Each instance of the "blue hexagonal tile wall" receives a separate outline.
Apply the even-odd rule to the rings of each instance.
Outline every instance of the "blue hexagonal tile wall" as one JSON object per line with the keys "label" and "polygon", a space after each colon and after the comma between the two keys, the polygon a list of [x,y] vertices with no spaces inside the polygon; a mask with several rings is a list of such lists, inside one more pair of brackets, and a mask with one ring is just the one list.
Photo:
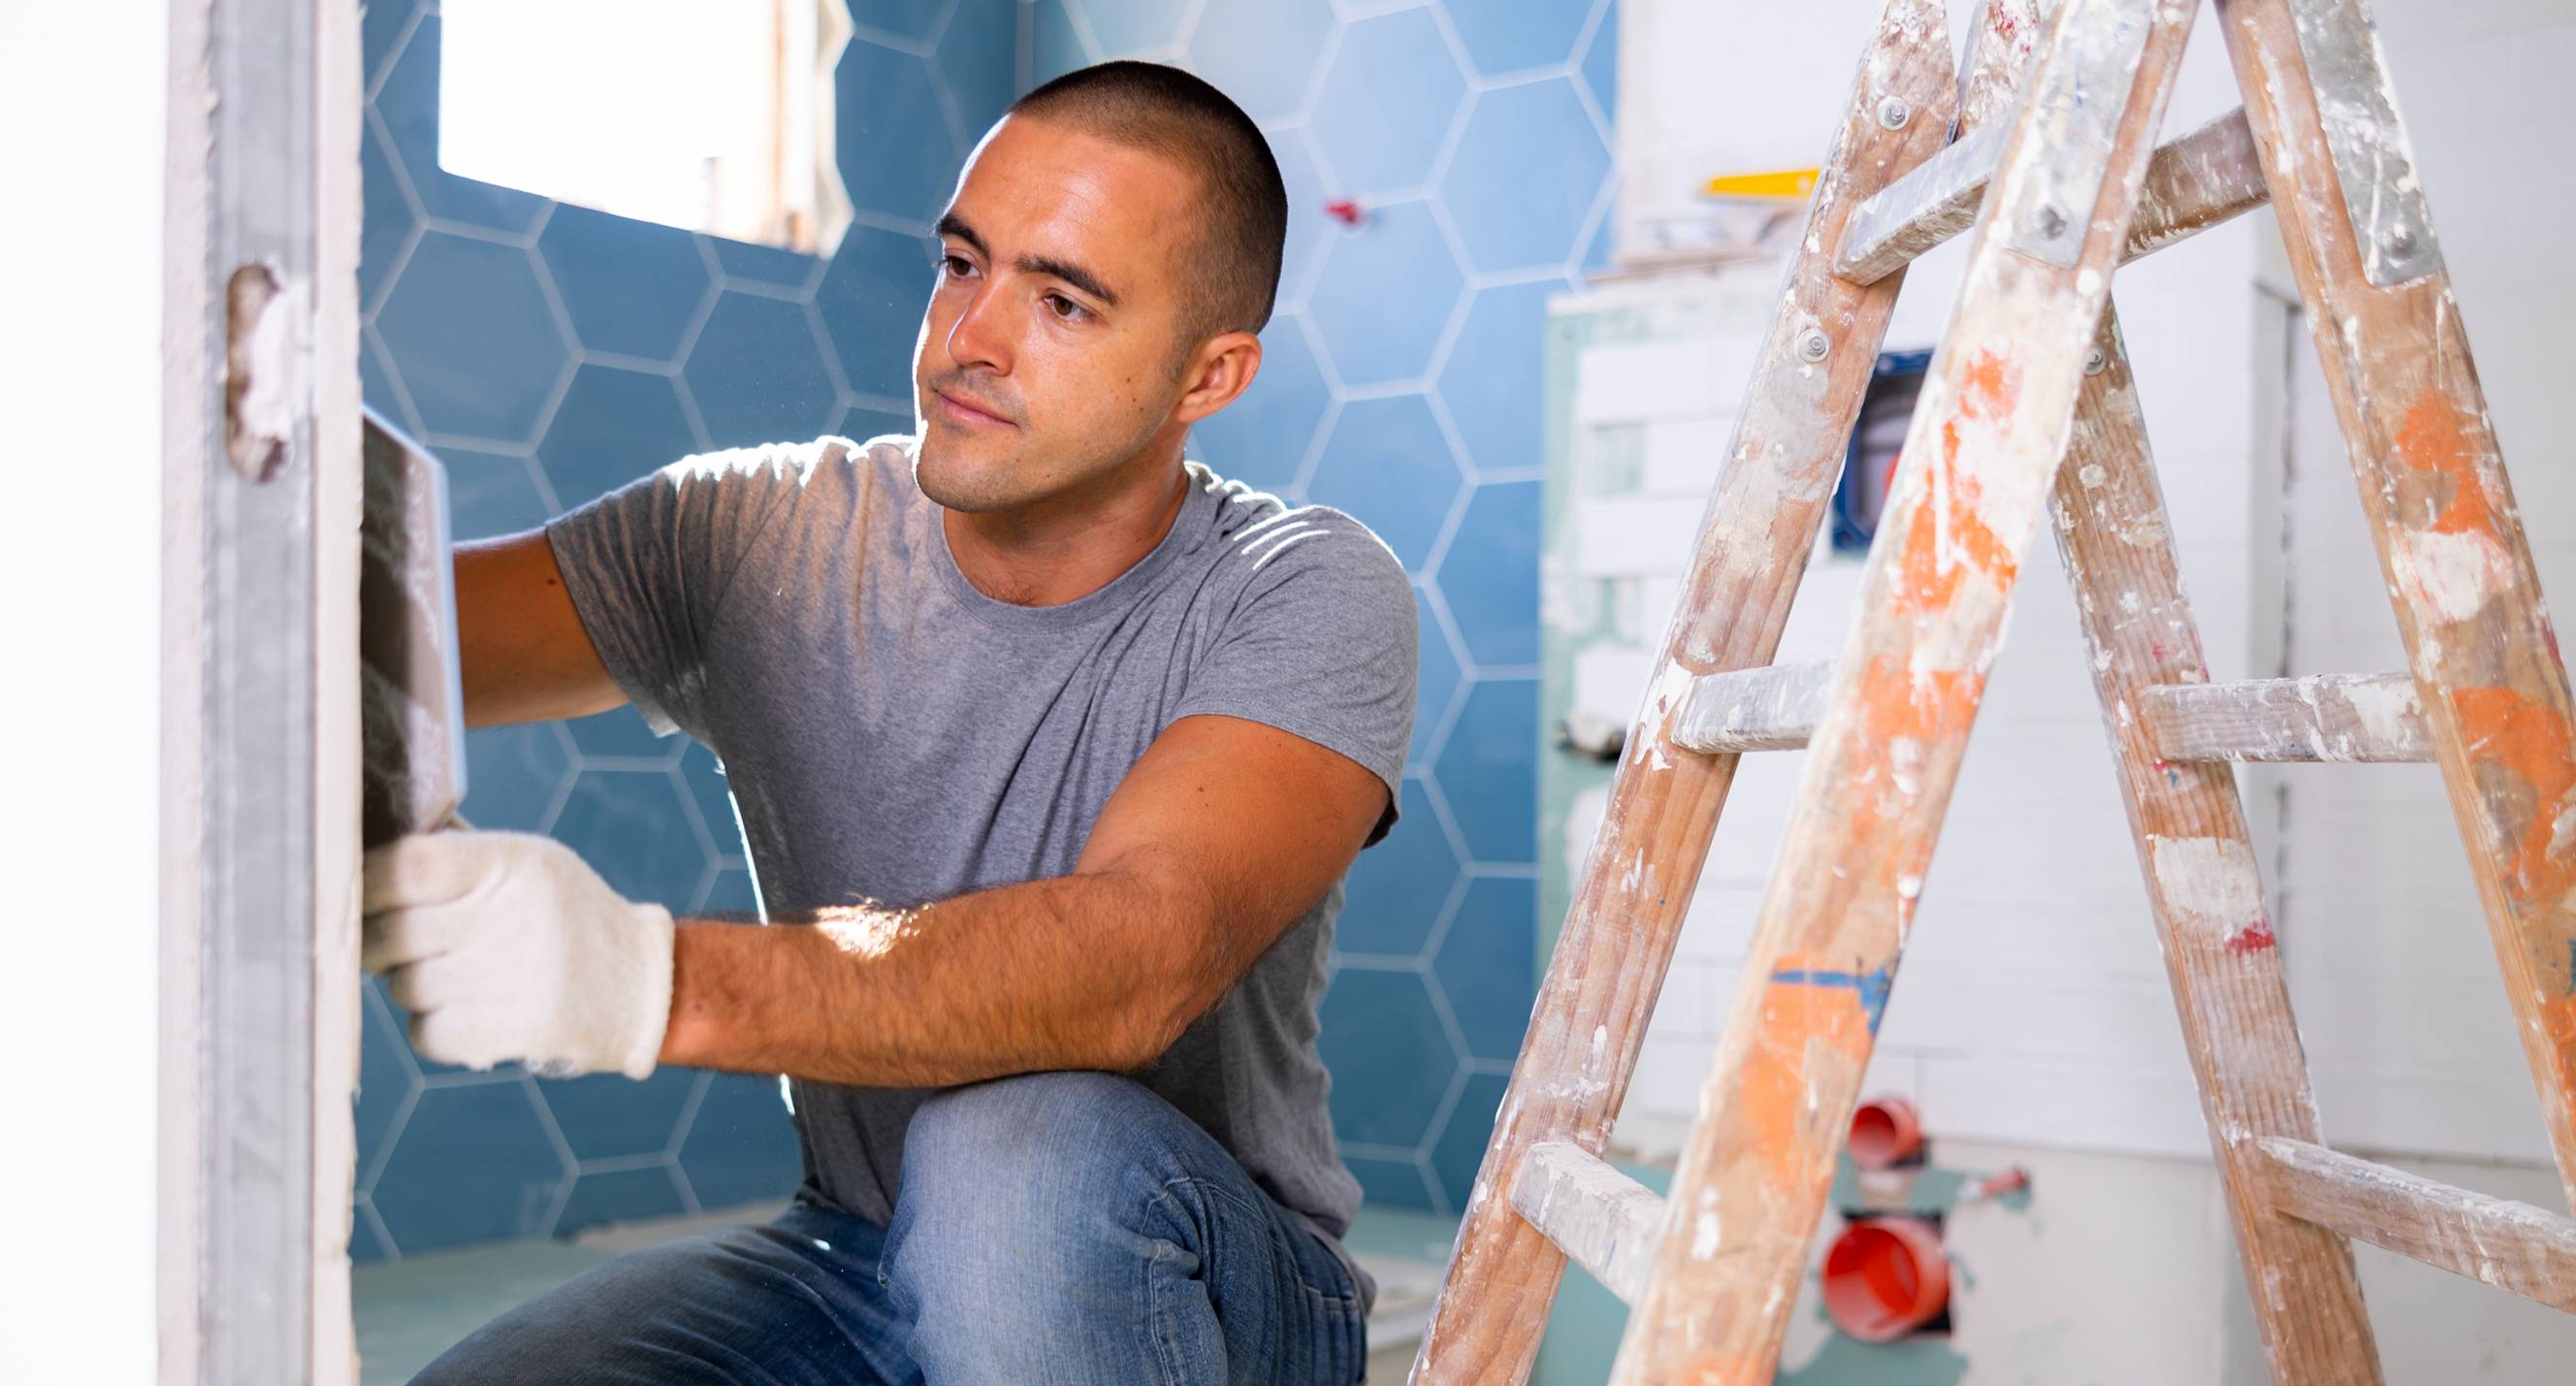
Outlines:
{"label": "blue hexagonal tile wall", "polygon": [[1435,774],[1471,857],[1480,862],[1517,863],[1534,859],[1536,757],[1539,735],[1535,678],[1485,678],[1473,683],[1435,763]]}
{"label": "blue hexagonal tile wall", "polygon": [[674,1143],[680,1119],[698,1084],[697,1071],[664,1067],[640,1082],[613,1073],[539,1082],[540,1094],[576,1160],[586,1161],[665,1154]]}
{"label": "blue hexagonal tile wall", "polygon": [[1358,387],[1419,379],[1429,371],[1465,282],[1428,202],[1418,201],[1371,209],[1364,224],[1329,241],[1308,300],[1308,313],[1325,336],[1329,356],[1343,386]]}
{"label": "blue hexagonal tile wall", "polygon": [[552,308],[536,262],[528,248],[433,229],[422,236],[376,315],[374,325],[393,353],[393,366],[428,432],[498,440],[526,440],[534,435],[572,363],[572,347]]}
{"label": "blue hexagonal tile wall", "polygon": [[680,1216],[690,1211],[673,1178],[671,1165],[659,1163],[642,1167],[580,1173],[575,1180],[551,1231],[559,1237],[597,1226]]}
{"label": "blue hexagonal tile wall", "polygon": [[1336,926],[1336,947],[1345,953],[1410,958],[1420,953],[1443,918],[1461,874],[1460,863],[1420,781],[1409,777],[1404,781],[1398,823],[1376,847],[1363,853],[1348,875],[1346,904]]}
{"label": "blue hexagonal tile wall", "polygon": [[1598,202],[1610,169],[1610,153],[1570,79],[1556,78],[1479,94],[1455,154],[1441,180],[1440,195],[1457,228],[1471,267],[1484,274],[1567,264]]}
{"label": "blue hexagonal tile wall", "polygon": [[1571,288],[1564,278],[1548,278],[1537,282],[1479,288],[1440,373],[1436,389],[1466,449],[1466,460],[1480,477],[1534,475],[1541,464],[1542,391],[1533,387],[1543,371],[1547,300]]}
{"label": "blue hexagonal tile wall", "polygon": [[706,446],[687,416],[674,375],[592,363],[579,368],[537,446],[537,458],[560,504],[573,509]]}
{"label": "blue hexagonal tile wall", "polygon": [[576,850],[611,886],[629,899],[658,903],[683,911],[693,902],[710,862],[686,809],[680,804],[678,787],[667,773],[651,770],[587,769],[580,775],[551,827],[552,834]]}
{"label": "blue hexagonal tile wall", "polygon": [[701,1208],[720,1209],[785,1198],[802,1178],[801,1157],[778,1080],[733,1074],[709,1074],[703,1097],[694,1111],[678,1153],[679,1163]]}
{"label": "blue hexagonal tile wall", "polygon": [[1426,184],[1467,89],[1465,79],[1431,9],[1416,9],[1355,21],[1346,26],[1323,77],[1310,120],[1340,193],[1373,197]]}
{"label": "blue hexagonal tile wall", "polygon": [[543,1234],[571,1172],[548,1132],[527,1080],[505,1078],[427,1086],[421,1093],[370,1194],[373,1208],[403,1254],[413,1254],[441,1247]]}
{"label": "blue hexagonal tile wall", "polygon": [[1346,965],[1336,971],[1320,1009],[1320,1049],[1334,1076],[1332,1103],[1336,1133],[1344,1141],[1379,1147],[1417,1147],[1427,1136],[1459,1066],[1420,972]]}
{"label": "blue hexagonal tile wall", "polygon": [[835,154],[843,181],[853,204],[927,230],[949,193],[963,153],[943,120],[935,129],[919,117],[941,110],[933,66],[926,58],[863,39],[851,40],[835,69],[836,131]]}
{"label": "blue hexagonal tile wall", "polygon": [[1543,513],[1542,481],[1482,484],[1474,489],[1438,571],[1439,582],[1470,659],[1479,666],[1525,666],[1537,663],[1539,638],[1527,616],[1537,602],[1539,536]]}
{"label": "blue hexagonal tile wall", "polygon": [[1562,66],[1568,61],[1596,5],[1596,0],[1445,0],[1445,8],[1476,70],[1487,79],[1532,69]]}
{"label": "blue hexagonal tile wall", "polygon": [[1263,0],[1260,4],[1240,7],[1243,13],[1201,22],[1191,40],[1187,66],[1232,96],[1255,121],[1274,121],[1292,116],[1304,99],[1314,76],[1315,59],[1335,20],[1328,0]]}
{"label": "blue hexagonal tile wall", "polygon": [[1510,1064],[1526,1031],[1535,994],[1536,881],[1528,876],[1481,876],[1471,880],[1444,930],[1431,967],[1473,1060]]}
{"label": "blue hexagonal tile wall", "polygon": [[666,360],[680,348],[687,330],[704,305],[711,287],[707,265],[692,234],[572,205],[557,206],[538,238],[538,249],[549,270],[580,345],[588,351]]}
{"label": "blue hexagonal tile wall", "polygon": [[817,291],[815,299],[852,390],[892,401],[912,400],[911,366],[914,344],[935,282],[931,244],[920,235],[855,226],[848,231]]}
{"label": "blue hexagonal tile wall", "polygon": [[1345,510],[1371,526],[1409,570],[1419,570],[1428,560],[1464,481],[1425,396],[1404,395],[1348,402],[1334,420],[1307,491],[1309,501]]}
{"label": "blue hexagonal tile wall", "polygon": [[1469,1077],[1438,1136],[1432,1142],[1429,1153],[1439,1191],[1451,1210],[1465,1208],[1509,1078],[1504,1074],[1476,1074]]}
{"label": "blue hexagonal tile wall", "polygon": [[717,302],[692,347],[682,373],[704,421],[710,447],[726,448],[811,439],[826,431],[839,414],[839,389],[821,355],[823,349],[804,304],[730,290]]}

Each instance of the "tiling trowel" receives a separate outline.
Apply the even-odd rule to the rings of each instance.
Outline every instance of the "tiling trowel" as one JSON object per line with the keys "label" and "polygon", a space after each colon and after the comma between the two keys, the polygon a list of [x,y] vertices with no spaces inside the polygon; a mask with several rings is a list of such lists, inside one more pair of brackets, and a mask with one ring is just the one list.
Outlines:
{"label": "tiling trowel", "polygon": [[447,485],[442,464],[371,409],[364,410],[360,623],[364,842],[369,848],[403,835],[462,824],[455,814],[466,790],[463,712],[451,567]]}

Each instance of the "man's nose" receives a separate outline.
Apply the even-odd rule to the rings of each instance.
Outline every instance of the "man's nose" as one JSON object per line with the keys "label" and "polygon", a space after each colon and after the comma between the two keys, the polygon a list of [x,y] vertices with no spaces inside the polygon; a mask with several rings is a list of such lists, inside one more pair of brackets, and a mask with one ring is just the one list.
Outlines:
{"label": "man's nose", "polygon": [[980,367],[1000,373],[1008,373],[1012,352],[1001,298],[990,285],[979,287],[949,329],[947,345],[952,362],[961,367]]}

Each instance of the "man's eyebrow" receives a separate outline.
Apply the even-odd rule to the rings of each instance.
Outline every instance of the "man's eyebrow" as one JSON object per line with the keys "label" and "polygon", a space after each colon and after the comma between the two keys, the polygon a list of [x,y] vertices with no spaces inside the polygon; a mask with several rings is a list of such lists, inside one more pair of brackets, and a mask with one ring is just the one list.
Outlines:
{"label": "man's eyebrow", "polygon": [[1097,278],[1078,265],[1051,257],[1024,255],[1015,260],[1015,267],[1023,272],[1050,276],[1064,281],[1108,306],[1115,307],[1119,301],[1117,295]]}
{"label": "man's eyebrow", "polygon": [[952,236],[965,242],[979,254],[989,257],[989,250],[980,236],[971,226],[953,212],[946,212],[940,217],[935,226],[935,233],[943,237]]}

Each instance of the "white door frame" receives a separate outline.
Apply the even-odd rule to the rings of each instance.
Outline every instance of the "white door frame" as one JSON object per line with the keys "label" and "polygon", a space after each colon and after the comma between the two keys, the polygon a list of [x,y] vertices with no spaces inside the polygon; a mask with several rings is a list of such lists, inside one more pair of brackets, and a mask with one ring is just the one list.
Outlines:
{"label": "white door frame", "polygon": [[356,636],[359,425],[357,266],[360,219],[360,59],[357,0],[171,0],[165,251],[161,1114],[158,1316],[162,1383],[345,1383],[357,1377],[346,1277],[361,982],[356,964],[359,793]]}

